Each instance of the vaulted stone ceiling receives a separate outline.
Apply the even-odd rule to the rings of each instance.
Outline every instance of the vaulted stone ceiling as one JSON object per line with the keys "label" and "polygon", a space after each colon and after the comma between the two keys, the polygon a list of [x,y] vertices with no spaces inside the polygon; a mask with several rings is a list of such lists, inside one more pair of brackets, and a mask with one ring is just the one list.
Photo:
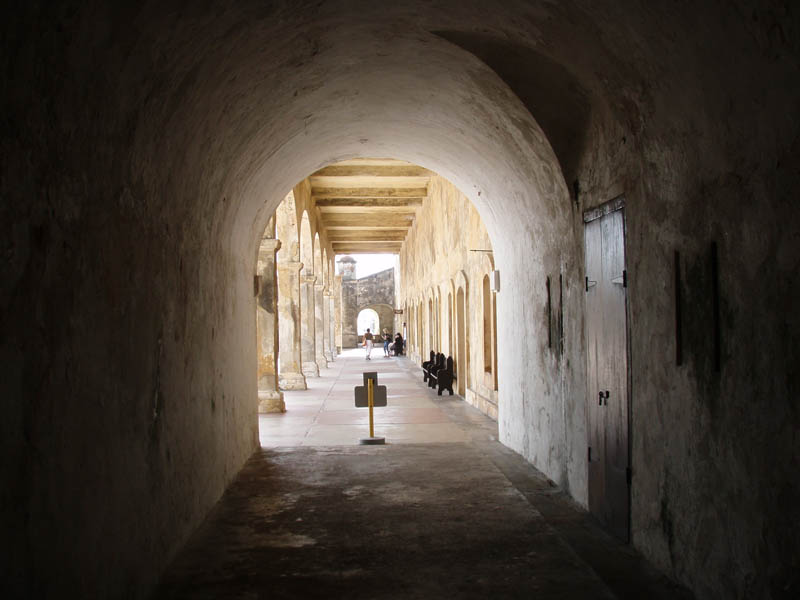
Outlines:
{"label": "vaulted stone ceiling", "polygon": [[353,159],[330,165],[313,173],[310,178],[312,196],[320,222],[326,230],[335,254],[382,253],[398,253],[416,217],[416,213],[428,192],[428,186],[432,172],[408,162],[391,159]]}

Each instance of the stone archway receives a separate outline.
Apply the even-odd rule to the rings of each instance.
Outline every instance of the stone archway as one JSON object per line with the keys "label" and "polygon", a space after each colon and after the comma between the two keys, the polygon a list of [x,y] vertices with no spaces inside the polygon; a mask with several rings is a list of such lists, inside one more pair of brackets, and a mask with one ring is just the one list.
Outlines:
{"label": "stone archway", "polygon": [[358,311],[357,318],[357,323],[356,330],[359,338],[363,338],[364,333],[369,329],[374,336],[380,331],[381,323],[380,316],[374,309],[367,307]]}
{"label": "stone archway", "polygon": [[[55,1],[17,10],[2,25],[13,89],[3,104],[10,128],[2,171],[9,285],[4,290],[4,340],[9,374],[4,384],[8,479],[27,494],[8,504],[9,544],[20,550],[11,567],[22,583],[43,581],[36,570],[61,562],[49,585],[81,581],[83,596],[115,595],[124,574],[146,589],[257,446],[254,276],[264,227],[284,193],[309,173],[344,158],[391,156],[434,170],[453,182],[476,206],[490,233],[504,287],[497,297],[499,352],[521,336],[527,341],[500,360],[499,437],[585,505],[587,462],[582,214],[625,192],[632,272],[623,278],[630,298],[635,395],[631,418],[642,429],[632,439],[633,540],[659,566],[715,596],[766,595],[773,582],[764,573],[793,571],[782,548],[792,547],[798,510],[781,499],[798,496],[792,432],[797,426],[793,335],[797,274],[795,233],[797,173],[797,102],[800,97],[793,15],[754,3],[745,14],[727,3],[651,3],[507,1],[491,8],[479,0],[379,3],[330,0],[322,11],[315,3],[272,4],[248,0],[220,5],[145,1],[130,5],[84,2],[68,10]],[[688,265],[697,297],[709,286],[724,293],[716,320],[700,301],[693,306],[691,352],[675,362],[675,311]],[[547,339],[546,280],[563,280],[564,353],[555,357],[540,340]],[[74,519],[87,511],[75,473],[97,483],[92,518]],[[90,553],[121,557],[112,569],[77,564]],[[18,523],[61,523],[58,541]],[[776,332],[758,357],[746,351],[763,332]],[[763,528],[739,529],[754,514],[763,515]],[[716,539],[723,551],[710,553],[697,538]],[[39,464],[30,451],[60,460]],[[119,535],[104,536],[106,524],[115,522]],[[709,446],[725,461],[708,460]],[[62,560],[33,560],[39,552]],[[741,219],[742,205],[757,219]],[[699,335],[707,325],[721,335]]]}
{"label": "stone archway", "polygon": [[394,307],[388,304],[379,303],[377,304],[366,304],[358,307],[358,314],[366,310],[371,310],[376,314],[379,325],[377,330],[373,330],[373,333],[380,334],[385,327],[392,334],[392,330],[394,318]]}

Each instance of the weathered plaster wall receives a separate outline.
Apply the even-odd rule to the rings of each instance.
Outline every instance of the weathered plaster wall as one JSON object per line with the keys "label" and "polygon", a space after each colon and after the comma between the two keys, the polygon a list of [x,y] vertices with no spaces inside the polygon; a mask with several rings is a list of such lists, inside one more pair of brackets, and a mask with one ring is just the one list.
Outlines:
{"label": "weathered plaster wall", "polygon": [[[417,340],[409,349],[409,357],[418,362],[428,360],[431,349],[454,357],[457,373],[459,369],[456,348],[451,346],[456,327],[455,306],[458,288],[465,288],[467,306],[466,317],[467,336],[469,340],[468,381],[464,399],[495,419],[498,414],[498,395],[494,385],[494,373],[484,372],[483,339],[483,306],[482,291],[483,277],[493,269],[493,251],[491,241],[478,213],[468,198],[444,178],[435,175],[429,184],[428,196],[419,210],[400,255],[400,279],[405,283],[398,296],[398,303],[407,313],[408,307],[417,306],[422,307],[416,316],[408,321],[410,329],[416,328],[421,318],[423,336],[421,343]],[[438,309],[432,324],[429,315],[429,301],[433,302],[434,312]],[[439,341],[431,346],[430,339]]]}
{"label": "weathered plaster wall", "polygon": [[[392,156],[431,168],[456,185],[476,206],[492,239],[503,281],[497,297],[499,348],[525,337],[510,360],[499,360],[499,423],[502,439],[584,502],[586,497],[581,211],[623,192],[627,202],[633,441],[633,543],[667,572],[692,586],[700,598],[785,596],[797,591],[798,490],[798,281],[797,190],[800,186],[800,59],[798,14],[790,2],[658,3],[570,0],[557,3],[511,0],[495,6],[479,0],[377,3],[360,0],[266,4],[249,0],[216,4],[87,1],[79,5],[22,3],[1,22],[4,126],[0,167],[0,233],[6,244],[0,293],[0,344],[3,460],[0,464],[0,528],[11,552],[0,576],[11,596],[142,597],[257,444],[253,277],[260,238],[268,219],[289,188],[323,165],[354,156]],[[721,370],[709,358],[706,255],[712,238],[720,248]],[[554,356],[546,348],[545,279],[564,274],[565,354]],[[680,249],[686,272],[685,364],[674,365],[673,250]]]}

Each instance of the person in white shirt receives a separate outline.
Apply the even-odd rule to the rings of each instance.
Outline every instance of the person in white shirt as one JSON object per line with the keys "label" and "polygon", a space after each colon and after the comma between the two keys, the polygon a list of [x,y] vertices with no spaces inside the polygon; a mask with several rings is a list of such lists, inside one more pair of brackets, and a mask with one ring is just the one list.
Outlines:
{"label": "person in white shirt", "polygon": [[370,356],[373,346],[373,336],[368,328],[364,336],[364,346],[366,349],[366,360],[371,360]]}

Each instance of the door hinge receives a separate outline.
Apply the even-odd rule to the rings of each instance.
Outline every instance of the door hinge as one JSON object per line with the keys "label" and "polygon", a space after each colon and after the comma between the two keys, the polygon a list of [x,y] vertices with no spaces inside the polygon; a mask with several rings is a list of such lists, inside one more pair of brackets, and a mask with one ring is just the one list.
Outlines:
{"label": "door hinge", "polygon": [[632,471],[631,467],[627,467],[626,470],[626,480],[628,485],[631,485],[632,481]]}
{"label": "door hinge", "polygon": [[588,448],[588,462],[591,462],[592,458],[592,450],[590,445]]}
{"label": "door hinge", "polygon": [[627,285],[628,280],[627,277],[627,270],[623,270],[623,287],[625,288],[629,287]]}
{"label": "door hinge", "polygon": [[592,281],[588,279],[588,275],[585,278],[585,288],[586,292],[588,292],[590,287],[591,287],[595,286],[597,282],[596,281]]}

